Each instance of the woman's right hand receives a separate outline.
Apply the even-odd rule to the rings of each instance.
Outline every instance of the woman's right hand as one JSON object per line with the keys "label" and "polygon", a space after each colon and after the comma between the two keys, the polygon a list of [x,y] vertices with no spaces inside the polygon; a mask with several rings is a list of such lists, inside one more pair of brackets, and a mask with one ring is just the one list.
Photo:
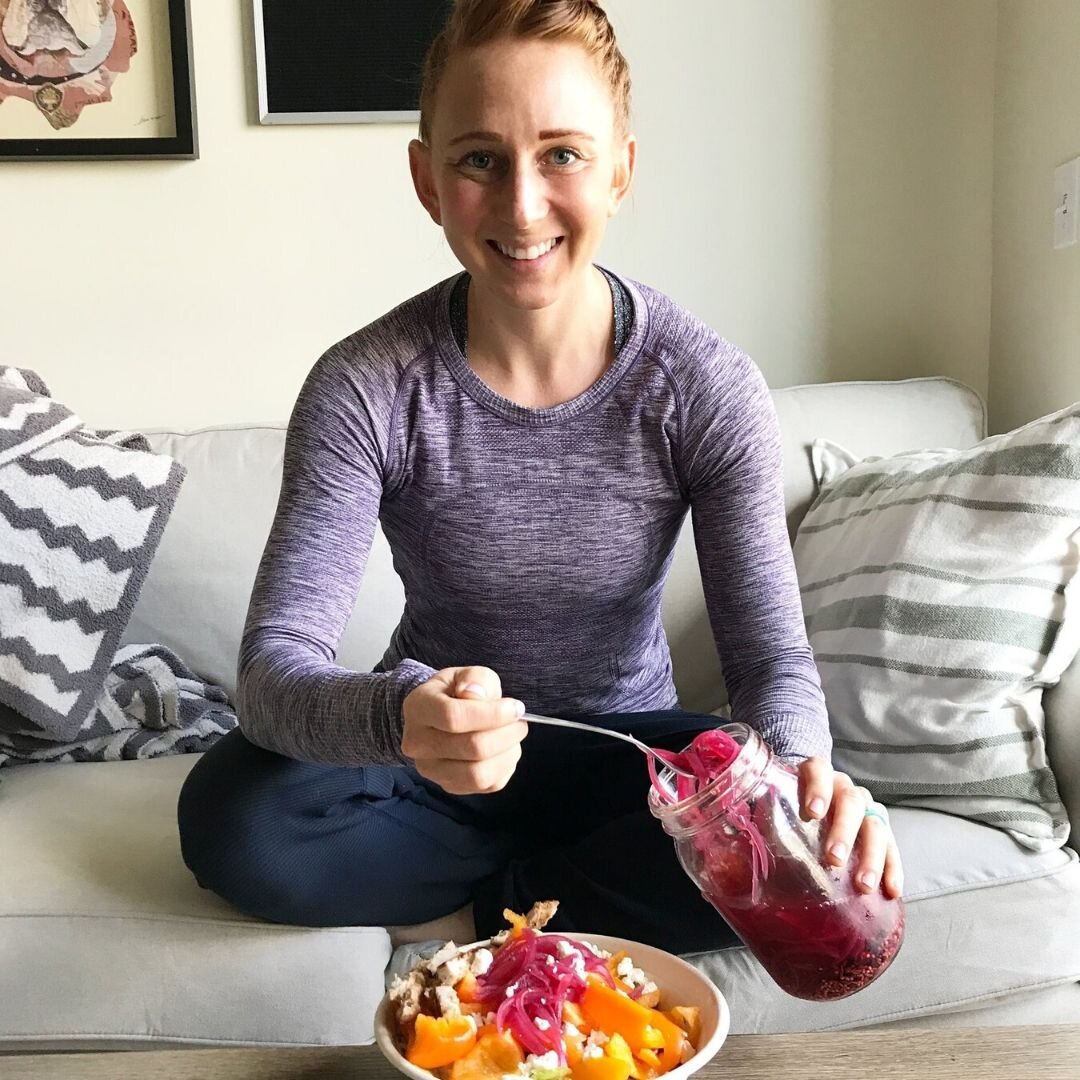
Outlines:
{"label": "woman's right hand", "polygon": [[502,696],[500,677],[490,668],[474,666],[442,669],[407,695],[403,705],[402,752],[413,760],[417,772],[452,794],[465,795],[495,792],[507,785],[521,756],[521,743],[528,731],[528,725],[520,719],[526,710],[523,702]]}

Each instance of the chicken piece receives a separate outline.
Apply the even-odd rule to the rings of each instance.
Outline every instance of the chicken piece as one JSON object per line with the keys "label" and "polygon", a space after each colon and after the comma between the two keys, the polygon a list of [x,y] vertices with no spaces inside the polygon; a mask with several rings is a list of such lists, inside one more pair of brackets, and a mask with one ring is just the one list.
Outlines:
{"label": "chicken piece", "polygon": [[544,926],[548,924],[555,915],[559,906],[559,901],[555,900],[535,902],[526,916],[525,923],[529,928],[536,930],[542,930]]}
{"label": "chicken piece", "polygon": [[405,977],[395,976],[389,991],[390,1000],[396,1004],[396,1014],[399,1026],[404,1031],[421,1011],[421,1000],[425,987],[425,980],[421,972],[414,970]]}

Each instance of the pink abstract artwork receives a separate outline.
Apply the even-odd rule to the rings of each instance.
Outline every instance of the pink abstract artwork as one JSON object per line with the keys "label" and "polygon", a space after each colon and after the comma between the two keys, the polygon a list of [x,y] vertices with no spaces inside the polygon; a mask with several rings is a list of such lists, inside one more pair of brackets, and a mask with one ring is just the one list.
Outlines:
{"label": "pink abstract artwork", "polygon": [[118,76],[128,71],[138,47],[134,23],[124,0],[0,0],[0,106],[8,96],[30,100],[56,131],[76,124],[85,106],[111,101],[111,88]]}

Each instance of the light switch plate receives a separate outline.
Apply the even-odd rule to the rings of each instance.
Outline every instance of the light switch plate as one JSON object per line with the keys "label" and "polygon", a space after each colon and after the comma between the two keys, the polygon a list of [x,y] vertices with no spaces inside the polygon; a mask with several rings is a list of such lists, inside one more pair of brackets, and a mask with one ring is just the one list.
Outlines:
{"label": "light switch plate", "polygon": [[1078,229],[1077,222],[1080,217],[1080,158],[1075,158],[1055,169],[1054,177],[1054,249],[1062,249],[1078,242]]}

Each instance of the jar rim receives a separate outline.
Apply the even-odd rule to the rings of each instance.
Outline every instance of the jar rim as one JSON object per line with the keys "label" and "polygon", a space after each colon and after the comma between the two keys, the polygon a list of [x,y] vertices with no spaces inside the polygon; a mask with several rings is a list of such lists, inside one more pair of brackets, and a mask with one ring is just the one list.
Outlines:
{"label": "jar rim", "polygon": [[[667,831],[669,824],[678,829],[677,820],[679,816],[721,799],[728,798],[735,802],[741,801],[758,781],[762,772],[773,757],[771,750],[755,729],[743,722],[731,721],[717,725],[716,730],[723,730],[740,744],[739,752],[731,762],[686,799],[669,802],[662,799],[655,787],[651,787],[648,796],[650,810],[664,825]],[[669,767],[658,771],[658,776],[675,776],[674,771]]]}

